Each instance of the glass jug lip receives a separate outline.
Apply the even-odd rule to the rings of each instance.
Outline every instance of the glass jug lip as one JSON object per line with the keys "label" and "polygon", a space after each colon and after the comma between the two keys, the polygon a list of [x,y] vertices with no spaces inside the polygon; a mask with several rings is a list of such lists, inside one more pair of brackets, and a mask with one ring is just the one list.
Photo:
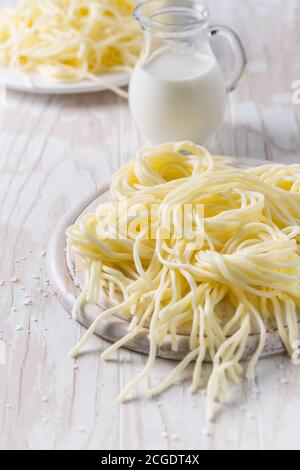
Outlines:
{"label": "glass jug lip", "polygon": [[145,29],[152,29],[160,32],[174,34],[187,33],[193,30],[207,26],[209,15],[209,10],[197,0],[144,0],[137,5],[134,11],[133,15],[136,20],[140,22],[141,26]]}

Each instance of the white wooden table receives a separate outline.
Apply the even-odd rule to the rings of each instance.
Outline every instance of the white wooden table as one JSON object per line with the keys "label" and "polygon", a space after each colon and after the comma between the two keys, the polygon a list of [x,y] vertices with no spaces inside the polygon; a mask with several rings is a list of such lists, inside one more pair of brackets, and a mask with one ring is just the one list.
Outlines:
{"label": "white wooden table", "polygon": [[[8,92],[7,103],[1,109],[0,146],[0,284],[5,283],[0,289],[0,337],[6,345],[6,364],[0,365],[0,449],[272,449],[300,449],[300,370],[283,357],[262,360],[258,368],[256,394],[247,383],[237,388],[234,404],[225,407],[216,424],[208,427],[205,421],[205,396],[190,396],[186,383],[179,383],[157,400],[140,399],[119,407],[115,399],[120,390],[145,363],[145,358],[125,350],[120,352],[115,362],[101,363],[99,353],[108,345],[97,337],[91,342],[89,352],[79,360],[77,366],[68,358],[68,352],[83,333],[83,329],[71,320],[59,304],[48,282],[44,254],[52,231],[63,215],[91,191],[105,182],[118,167],[133,156],[133,152],[141,143],[128,112],[127,103],[110,93],[71,97],[32,96]],[[300,107],[291,103],[291,83],[300,78],[300,1],[293,0],[210,0],[212,22],[224,23],[235,28],[240,34],[246,47],[249,60],[247,75],[240,87],[230,98],[230,107],[225,124],[210,146],[211,151],[286,162],[300,162]],[[156,383],[171,366],[167,362],[158,361],[151,383]],[[33,304],[26,305],[27,294]],[[18,283],[10,282],[13,277],[20,279]]]}

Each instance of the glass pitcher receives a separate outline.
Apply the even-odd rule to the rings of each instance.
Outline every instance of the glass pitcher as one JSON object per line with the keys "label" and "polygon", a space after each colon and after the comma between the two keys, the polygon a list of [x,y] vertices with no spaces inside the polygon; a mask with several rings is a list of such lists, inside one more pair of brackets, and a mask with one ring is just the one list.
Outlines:
{"label": "glass pitcher", "polygon": [[[132,115],[139,130],[148,143],[155,144],[172,141],[190,140],[203,145],[217,129],[223,120],[227,102],[227,94],[236,87],[244,71],[246,64],[245,52],[238,36],[231,29],[221,26],[209,26],[209,11],[197,1],[189,0],[148,0],[138,5],[133,16],[139,21],[144,32],[144,47],[131,79],[129,94],[129,102]],[[235,65],[229,77],[225,76],[213,52],[212,42],[215,36],[223,36],[229,43],[235,56]]]}

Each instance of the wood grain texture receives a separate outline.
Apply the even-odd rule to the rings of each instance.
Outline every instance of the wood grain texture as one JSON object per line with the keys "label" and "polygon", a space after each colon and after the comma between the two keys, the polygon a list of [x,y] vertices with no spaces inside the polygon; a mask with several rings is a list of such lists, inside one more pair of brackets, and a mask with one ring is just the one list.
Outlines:
{"label": "wood grain texture", "polygon": [[[207,436],[205,418],[205,396],[190,396],[187,381],[180,382],[161,397],[151,400],[140,398],[120,407],[114,399],[122,388],[145,364],[145,357],[124,350],[118,353],[115,361],[102,364],[98,355],[107,345],[102,339],[94,338],[89,345],[89,350],[78,362],[76,368],[67,355],[84,330],[70,319],[60,306],[48,281],[44,251],[54,228],[66,211],[106,181],[119,166],[131,158],[141,141],[132,123],[126,102],[110,93],[101,93],[90,96],[63,97],[35,96],[8,92],[7,103],[1,107],[0,146],[0,284],[5,283],[0,289],[0,338],[6,342],[7,364],[0,366],[0,449],[295,449],[299,449],[298,424],[300,417],[300,372],[285,356],[262,360],[258,368],[255,388],[245,383],[238,387],[231,404],[225,407]],[[212,22],[226,24],[236,29],[243,39],[249,60],[247,75],[237,91],[231,95],[226,121],[210,145],[211,151],[286,162],[300,162],[300,107],[291,103],[291,83],[300,78],[300,66],[297,46],[300,42],[300,5],[298,0],[211,0],[206,2],[211,10]],[[154,385],[163,378],[172,365],[159,359],[150,382]],[[0,7],[10,2],[1,0]],[[20,282],[10,282],[16,276]]]}

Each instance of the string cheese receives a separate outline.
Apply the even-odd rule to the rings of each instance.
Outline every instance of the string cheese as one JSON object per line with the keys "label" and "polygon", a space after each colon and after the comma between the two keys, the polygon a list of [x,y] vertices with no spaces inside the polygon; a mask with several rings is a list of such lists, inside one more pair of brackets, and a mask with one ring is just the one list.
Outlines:
{"label": "string cheese", "polygon": [[137,0],[23,0],[16,7],[2,10],[0,17],[0,65],[28,73],[34,72],[59,82],[77,82],[87,79],[104,85],[108,88],[122,96],[127,98],[127,93],[109,84],[106,79],[100,77],[107,72],[131,72],[136,62],[140,52],[142,41],[140,29],[137,22],[131,17]]}
{"label": "string cheese", "polygon": [[[233,167],[230,158],[211,156],[207,150],[189,142],[184,142],[139,150],[137,158],[120,169],[113,178],[111,187],[113,203],[100,205],[94,214],[89,214],[67,230],[68,247],[85,262],[87,273],[86,286],[74,308],[74,317],[87,302],[96,303],[104,297],[112,307],[100,315],[70,354],[76,358],[100,323],[115,313],[121,314],[129,321],[128,335],[109,348],[103,355],[105,359],[140,333],[144,327],[148,327],[150,347],[148,360],[144,370],[127,385],[119,397],[120,402],[126,400],[141,381],[151,373],[159,347],[167,338],[171,338],[172,348],[177,351],[179,334],[184,333],[190,337],[190,352],[172,371],[160,385],[147,391],[150,396],[160,393],[172,385],[190,364],[194,363],[191,390],[194,394],[203,385],[203,363],[208,358],[214,365],[207,385],[208,395],[208,419],[214,417],[216,400],[225,400],[228,383],[237,383],[244,374],[249,380],[254,377],[256,364],[264,349],[270,328],[275,328],[289,353],[294,354],[297,347],[300,298],[300,165],[268,165],[243,171]],[[202,244],[178,234],[182,225],[181,208],[189,207],[187,218],[194,234],[201,234]],[[255,351],[245,370],[242,361],[250,335],[257,331],[260,337]],[[202,207],[201,213],[193,209],[198,205]]]}

